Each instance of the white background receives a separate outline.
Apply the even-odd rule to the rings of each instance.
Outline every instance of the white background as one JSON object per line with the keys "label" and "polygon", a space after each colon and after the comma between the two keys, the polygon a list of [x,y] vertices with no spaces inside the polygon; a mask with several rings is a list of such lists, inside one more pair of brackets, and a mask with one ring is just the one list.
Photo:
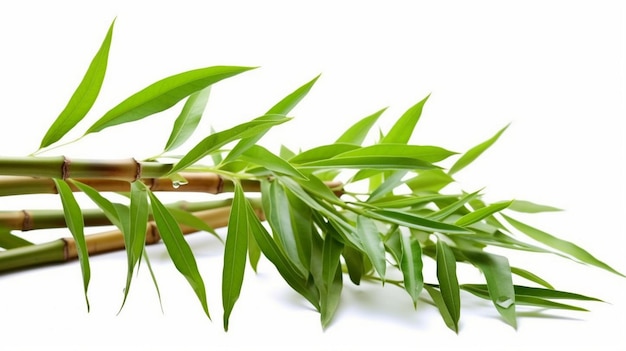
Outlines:
{"label": "white background", "polygon": [[[439,145],[462,152],[512,123],[499,142],[471,167],[458,174],[457,179],[466,190],[485,188],[487,201],[516,198],[559,206],[567,211],[528,217],[529,223],[577,243],[622,272],[626,272],[624,215],[626,211],[624,119],[626,108],[626,8],[622,1],[444,1],[433,4],[422,1],[232,1],[225,3],[214,1],[24,1],[0,3],[0,155],[24,156],[35,150],[46,130],[71,96],[113,18],[117,18],[107,78],[95,109],[70,137],[76,137],[113,105],[147,85],[170,74],[211,65],[244,65],[261,67],[216,85],[196,140],[212,126],[219,130],[256,117],[294,88],[323,73],[310,95],[291,113],[297,118],[267,135],[261,143],[274,151],[281,143],[297,150],[332,142],[347,126],[384,106],[390,107],[379,123],[384,131],[407,108],[432,92],[412,143]],[[625,350],[626,279],[554,257],[512,254],[512,262],[536,271],[558,288],[588,294],[610,302],[587,304],[590,313],[523,313],[516,331],[501,321],[490,305],[465,294],[459,336],[447,329],[434,308],[422,301],[415,312],[407,295],[395,288],[370,285],[355,287],[347,283],[336,319],[325,332],[319,326],[318,315],[290,290],[267,261],[261,263],[259,275],[248,274],[227,334],[221,327],[221,247],[214,239],[201,234],[189,238],[206,282],[213,321],[207,321],[186,282],[169,263],[163,246],[149,247],[163,297],[163,315],[146,270],[141,268],[124,310],[116,316],[121,301],[126,261],[122,252],[92,258],[91,313],[85,310],[79,266],[74,263],[0,276],[0,348],[8,350],[58,349],[81,350],[138,349],[142,350],[245,349],[361,350],[393,347],[485,350],[574,349]],[[176,111],[86,137],[74,146],[54,151],[72,157],[148,157],[162,150]],[[0,199],[0,210],[31,208],[57,201],[49,196]]]}

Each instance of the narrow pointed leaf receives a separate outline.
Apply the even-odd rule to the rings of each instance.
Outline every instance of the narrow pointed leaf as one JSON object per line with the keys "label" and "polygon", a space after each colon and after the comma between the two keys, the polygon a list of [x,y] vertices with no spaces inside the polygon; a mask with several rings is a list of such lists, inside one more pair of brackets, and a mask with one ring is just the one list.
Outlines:
{"label": "narrow pointed leaf", "polygon": [[91,187],[78,181],[74,180],[70,180],[75,186],[89,197],[103,212],[109,221],[119,229],[124,232],[124,229],[121,220],[115,207],[110,201],[102,196],[98,191]]}
{"label": "narrow pointed leaf", "polygon": [[443,220],[456,212],[460,209],[464,207],[464,205],[479,196],[479,191],[473,193],[467,194],[462,197],[458,200],[447,206],[439,210],[428,215],[427,218],[435,220]]}
{"label": "narrow pointed leaf", "polygon": [[393,190],[403,183],[402,179],[409,171],[404,170],[402,171],[395,171],[390,174],[381,184],[372,191],[366,202],[370,203],[389,194],[393,194]]}
{"label": "narrow pointed leaf", "polygon": [[148,255],[146,251],[144,250],[143,256],[143,260],[148,268],[151,278],[152,281],[156,291],[160,306],[162,314],[164,312],[163,307],[160,291],[157,280]]}
{"label": "narrow pointed leaf", "polygon": [[427,97],[411,107],[399,118],[386,135],[382,138],[380,143],[392,143],[407,144],[413,133],[415,127],[420,118],[424,106],[429,97],[428,95]]}
{"label": "narrow pointed leaf", "polygon": [[433,163],[441,161],[455,154],[455,153],[440,147],[434,146],[411,145],[386,143],[388,144],[378,144],[354,149],[334,156],[336,158],[366,156],[405,157]]}
{"label": "narrow pointed leaf", "polygon": [[511,201],[505,201],[492,204],[478,209],[465,215],[457,220],[454,225],[463,226],[467,226],[471,224],[475,223],[485,218],[503,210],[507,208],[511,203]]}
{"label": "narrow pointed leaf", "polygon": [[434,287],[425,284],[424,288],[428,292],[439,311],[447,327],[452,330],[456,333],[458,333],[458,320],[456,320],[451,316],[449,311],[448,306],[444,300],[441,292]]}
{"label": "narrow pointed leaf", "polygon": [[386,274],[386,266],[385,249],[381,235],[373,220],[364,216],[357,216],[357,229],[356,231],[366,253],[373,265],[376,271],[383,281],[384,282]]}
{"label": "narrow pointed leaf", "polygon": [[363,254],[358,250],[350,246],[345,246],[342,254],[344,259],[350,280],[356,285],[360,285],[361,280],[365,272],[365,269],[363,259]]}
{"label": "narrow pointed leaf", "polygon": [[322,327],[325,328],[329,325],[336,311],[339,304],[343,285],[340,258],[343,247],[341,243],[334,239],[332,235],[327,235],[324,240],[322,256],[323,264],[322,274],[323,274],[325,290],[321,293],[321,299],[320,303],[321,307],[321,319]]}
{"label": "narrow pointed leaf", "polygon": [[48,146],[58,141],[77,124],[84,118],[95,102],[102,86],[107,68],[109,51],[111,43],[115,19],[111,24],[105,38],[98,51],[92,60],[90,65],[80,84],[75,91],[64,109],[50,127],[43,138],[40,145],[40,149]]}
{"label": "narrow pointed leaf", "polygon": [[359,146],[351,144],[341,143],[334,144],[326,145],[316,147],[305,151],[298,154],[292,157],[289,161],[294,164],[299,164],[323,160],[335,157],[336,156],[345,152],[351,151],[359,148]]}
{"label": "narrow pointed leaf", "polygon": [[438,192],[446,186],[454,181],[452,177],[440,169],[432,169],[430,170],[425,170],[419,171],[419,174],[413,178],[410,179],[405,182],[408,187],[415,193],[430,192]]}
{"label": "narrow pointed leaf", "polygon": [[549,289],[554,289],[554,287],[549,283],[540,277],[533,273],[524,269],[517,267],[511,267],[511,272],[530,281],[534,282]]}
{"label": "narrow pointed leaf", "polygon": [[508,208],[510,210],[518,212],[531,213],[549,212],[562,211],[561,209],[554,207],[545,205],[537,204],[532,202],[520,200],[514,200]]}
{"label": "narrow pointed leaf", "polygon": [[351,169],[364,169],[405,170],[414,170],[433,169],[438,168],[429,162],[408,157],[396,156],[384,156],[361,156],[339,157],[323,160],[315,161],[297,165],[296,167],[304,169],[342,168]]}
{"label": "narrow pointed leaf", "polygon": [[605,263],[599,260],[582,248],[568,241],[560,239],[552,235],[518,221],[505,215],[502,215],[513,227],[535,240],[545,245],[568,255],[584,263],[598,267],[621,276],[625,276],[623,274],[617,271]]}
{"label": "narrow pointed leaf", "polygon": [[170,214],[168,210],[152,192],[148,191],[153,215],[155,222],[162,240],[172,261],[177,269],[187,280],[191,286],[199,300],[206,315],[210,318],[206,296],[205,286],[202,278],[199,272],[195,258],[189,245],[186,241],[180,228],[174,217]]}
{"label": "narrow pointed leaf", "polygon": [[448,172],[449,175],[452,175],[457,172],[464,168],[470,164],[492,145],[496,142],[501,135],[508,127],[507,125],[496,133],[493,137],[475,146],[462,155],[453,165]]}
{"label": "narrow pointed leaf", "polygon": [[378,119],[387,108],[384,108],[360,120],[344,132],[336,141],[336,143],[346,143],[350,144],[361,145],[369,132]]}
{"label": "narrow pointed leaf", "polygon": [[424,218],[410,213],[393,210],[377,210],[368,212],[371,216],[371,217],[410,228],[432,232],[448,233],[455,234],[468,234],[472,232],[464,228],[457,226]]}
{"label": "narrow pointed leaf", "polygon": [[246,260],[248,252],[248,237],[250,230],[249,216],[246,209],[247,205],[247,201],[240,184],[236,183],[232,208],[228,222],[228,233],[226,236],[226,245],[224,249],[224,264],[222,272],[222,304],[224,307],[224,330],[228,330],[228,322],[232,311],[239,296],[246,266]]}
{"label": "narrow pointed leaf", "polygon": [[223,131],[212,134],[201,141],[176,163],[169,173],[170,174],[176,173],[200,160],[204,157],[218,150],[223,146],[233,141],[253,135],[267,130],[276,125],[281,124],[289,120],[289,118],[279,115],[266,115],[244,123]]}
{"label": "narrow pointed leaf", "polygon": [[463,253],[470,261],[482,271],[486,278],[489,295],[495,307],[504,320],[510,325],[516,328],[515,292],[512,280],[511,271],[508,261],[505,257],[493,254],[482,252],[465,250]]}
{"label": "narrow pointed leaf", "polygon": [[91,126],[85,134],[95,133],[112,126],[139,120],[156,113],[170,108],[186,97],[219,81],[250,70],[250,67],[223,66],[214,66],[189,71],[177,74],[158,81],[131,96],[110,110]]}
{"label": "narrow pointed leaf", "polygon": [[440,290],[443,300],[451,318],[454,322],[455,329],[453,330],[458,331],[458,324],[460,316],[461,305],[460,298],[460,290],[456,272],[456,259],[453,252],[443,240],[438,240],[436,248],[437,276],[440,286]]}
{"label": "narrow pointed leaf", "polygon": [[[288,115],[293,108],[306,96],[319,77],[319,75],[294,91],[280,101],[271,108],[269,110],[266,114]],[[227,156],[224,162],[229,162],[235,159],[250,147],[258,142],[265,134],[267,130],[261,131],[255,135],[247,137],[239,141]]]}
{"label": "narrow pointed leaf", "polygon": [[82,212],[78,203],[75,198],[73,193],[66,181],[58,179],[53,179],[57,190],[61,199],[66,223],[75,241],[83,278],[84,292],[88,311],[89,309],[89,302],[87,294],[90,278],[90,269],[87,246],[85,238]]}
{"label": "narrow pointed leaf", "polygon": [[194,228],[198,230],[203,231],[210,233],[215,237],[221,242],[223,242],[223,240],[215,230],[204,221],[196,216],[192,213],[176,208],[170,207],[172,208],[167,208],[169,212],[179,224],[185,225]]}
{"label": "narrow pointed leaf", "polygon": [[403,276],[405,289],[411,297],[415,308],[424,284],[422,272],[423,265],[422,260],[422,253],[420,243],[408,233],[400,232],[399,238],[402,251],[400,266]]}
{"label": "narrow pointed leaf", "polygon": [[275,155],[263,147],[258,145],[251,145],[240,157],[241,159],[266,168],[273,172],[307,180],[306,176],[296,169],[287,161]]}
{"label": "narrow pointed leaf", "polygon": [[170,151],[182,145],[193,133],[197,127],[202,117],[209,98],[211,86],[210,86],[190,95],[185,104],[181,112],[175,121],[174,125],[168,140],[164,149],[164,151]]}
{"label": "narrow pointed leaf", "polygon": [[33,243],[18,236],[11,234],[10,230],[0,228],[0,248],[6,249],[10,249],[27,246],[33,245]]}

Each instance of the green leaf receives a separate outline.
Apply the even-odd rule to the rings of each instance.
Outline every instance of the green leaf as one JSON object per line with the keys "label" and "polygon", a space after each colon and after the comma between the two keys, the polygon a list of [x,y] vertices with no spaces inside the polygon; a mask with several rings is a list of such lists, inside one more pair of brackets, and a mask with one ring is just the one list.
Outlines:
{"label": "green leaf", "polygon": [[177,208],[167,207],[169,212],[179,224],[188,226],[201,231],[205,231],[212,234],[214,236],[221,242],[223,242],[223,240],[215,230],[204,221],[196,216],[192,213]]}
{"label": "green leaf", "polygon": [[176,148],[183,144],[193,133],[197,127],[202,117],[210,94],[211,86],[210,86],[190,95],[185,104],[181,112],[175,121],[174,125],[164,150],[166,152]]}
{"label": "green leaf", "polygon": [[435,232],[455,234],[473,233],[464,228],[449,224],[432,220],[409,213],[395,210],[376,210],[367,212],[370,217],[384,221],[393,223],[410,228],[431,232]]}
{"label": "green leaf", "polygon": [[460,300],[460,290],[456,270],[456,259],[453,252],[443,240],[437,240],[436,248],[437,276],[440,286],[440,290],[442,297],[444,303],[454,324],[454,330],[458,332],[458,323],[460,316],[461,301]]}
{"label": "green leaf", "polygon": [[267,130],[276,125],[284,123],[290,119],[281,115],[265,115],[248,122],[246,122],[226,130],[212,134],[201,141],[179,160],[170,171],[169,175],[178,172],[185,168],[190,166],[204,157],[218,150],[223,146],[233,141],[253,135]]}
{"label": "green leaf", "polygon": [[366,202],[370,203],[391,193],[393,196],[393,190],[403,183],[402,179],[409,172],[405,170],[403,171],[394,171],[389,174],[382,183],[371,192]]}
{"label": "green leaf", "polygon": [[353,149],[334,156],[334,158],[369,156],[400,157],[404,157],[433,163],[441,161],[456,153],[440,147],[434,146],[411,145],[397,144],[388,144],[379,144]]}
{"label": "green leaf", "polygon": [[376,271],[383,281],[384,283],[386,272],[386,261],[384,244],[380,233],[373,220],[364,216],[357,216],[357,223],[356,232],[366,253],[373,265]]}
{"label": "green leaf", "polygon": [[429,285],[424,285],[424,287],[431,297],[433,301],[438,309],[446,325],[452,330],[456,333],[458,333],[458,320],[456,320],[451,316],[447,305],[443,298],[442,293],[434,287]]}
{"label": "green leaf", "polygon": [[6,249],[10,249],[27,246],[33,245],[34,244],[18,236],[11,234],[10,230],[4,229],[0,227],[0,248]]}
{"label": "green leaf", "polygon": [[430,170],[425,170],[419,171],[419,174],[413,178],[410,179],[405,182],[408,187],[415,193],[430,192],[439,192],[443,188],[454,181],[452,177],[440,169],[432,169]]}
{"label": "green leaf", "polygon": [[98,191],[91,187],[74,179],[68,180],[81,191],[87,195],[103,212],[109,221],[119,229],[123,232],[124,231],[124,227],[121,220],[115,207],[110,201],[102,196]]}
{"label": "green leaf", "polygon": [[222,272],[222,304],[224,307],[224,330],[228,331],[228,322],[232,311],[239,296],[246,266],[246,260],[248,252],[248,237],[250,230],[250,217],[246,211],[247,203],[241,184],[235,182],[235,191],[232,208],[228,220],[228,233],[226,236],[226,246],[224,249],[224,264]]}
{"label": "green leaf", "polygon": [[516,328],[515,293],[512,281],[511,270],[507,258],[497,255],[477,251],[463,250],[463,254],[476,266],[482,271],[485,276],[490,297],[495,307],[506,323]]}
{"label": "green leaf", "polygon": [[404,287],[405,289],[411,297],[415,308],[416,308],[418,299],[424,284],[423,280],[422,269],[423,268],[421,247],[419,241],[412,237],[409,233],[399,232],[399,236],[402,253],[400,265],[404,280]]}
{"label": "green leaf", "polygon": [[131,96],[110,110],[90,127],[85,134],[95,133],[112,126],[139,120],[172,107],[184,98],[219,81],[252,69],[248,67],[222,66],[214,66],[188,71],[171,76],[158,81]]}
{"label": "green leaf", "polygon": [[443,220],[451,215],[455,213],[460,209],[464,207],[464,205],[479,196],[479,191],[473,193],[467,194],[462,197],[458,200],[443,208],[426,216],[427,218],[435,220]]}
{"label": "green leaf", "polygon": [[356,285],[359,285],[364,274],[365,270],[362,252],[356,249],[351,246],[345,246],[342,255],[343,255],[346,266],[350,280]]}
{"label": "green leaf", "polygon": [[320,295],[321,319],[322,327],[325,328],[329,325],[336,311],[339,304],[343,285],[340,258],[343,248],[343,244],[333,238],[328,232],[323,243],[322,259],[323,263],[322,273],[324,280],[325,289]]}
{"label": "green leaf", "polygon": [[334,157],[345,152],[351,151],[359,148],[359,146],[351,144],[341,143],[320,146],[307,150],[296,155],[288,161],[294,164],[299,164],[329,159]]}
{"label": "green leaf", "polygon": [[40,149],[48,146],[58,141],[77,124],[84,118],[95,102],[99,94],[106,72],[109,52],[115,20],[114,19],[109,28],[107,34],[98,51],[92,60],[88,69],[79,85],[68,102],[64,109],[50,127],[43,138],[40,145]]}
{"label": "green leaf", "polygon": [[264,167],[273,172],[306,180],[308,178],[296,169],[288,162],[272,153],[263,147],[258,145],[251,145],[240,157],[241,159],[254,164]]}
{"label": "green leaf", "polygon": [[447,174],[452,175],[472,163],[476,159],[493,144],[497,141],[501,134],[507,129],[509,125],[507,125],[496,133],[493,137],[475,146],[469,150],[458,159],[449,170]]}
{"label": "green leaf", "polygon": [[72,191],[66,181],[54,178],[53,180],[60,197],[62,203],[66,224],[72,235],[76,244],[78,259],[80,263],[83,278],[84,292],[88,311],[89,309],[89,302],[87,294],[90,278],[90,268],[88,254],[88,250],[85,238],[84,229],[84,223],[81,208],[76,200]]}
{"label": "green leaf", "polygon": [[366,253],[379,276],[384,282],[387,269],[387,261],[385,257],[385,248],[382,237],[373,220],[364,216],[357,216],[356,232]]}
{"label": "green leaf", "polygon": [[407,144],[422,113],[423,107],[430,95],[428,96],[407,110],[396,122],[389,131],[382,139],[380,143],[392,143]]}
{"label": "green leaf", "polygon": [[537,204],[532,202],[520,200],[514,200],[508,208],[509,209],[517,212],[532,213],[549,212],[562,211],[561,209],[554,207],[545,205]]}
{"label": "green leaf", "polygon": [[423,206],[429,203],[441,200],[446,200],[455,199],[459,197],[455,195],[448,195],[434,194],[432,195],[392,195],[379,199],[369,202],[368,201],[369,205],[375,206],[379,208],[401,208],[419,206]]}
{"label": "green leaf", "polygon": [[410,170],[433,169],[437,167],[428,162],[408,157],[386,156],[355,156],[351,157],[340,157],[317,161],[296,165],[297,168],[308,169],[340,168],[353,169],[372,169],[395,170],[401,170],[403,169]]}
{"label": "green leaf", "polygon": [[560,239],[552,235],[518,221],[505,215],[502,215],[513,227],[535,240],[547,246],[571,256],[581,262],[601,268],[618,275],[623,276],[623,274],[617,271],[605,263],[599,260],[582,248],[568,241]]}
{"label": "green leaf", "polygon": [[[269,110],[266,114],[286,115],[290,113],[293,108],[306,96],[319,77],[319,75],[294,91],[280,101],[271,108]],[[267,130],[259,132],[255,135],[244,138],[238,142],[228,155],[224,161],[224,163],[231,162],[250,147],[255,144],[263,137]]]}
{"label": "green leaf", "polygon": [[336,140],[335,144],[342,143],[346,143],[350,144],[361,145],[372,127],[378,119],[387,108],[384,108],[360,120],[348,129]]}
{"label": "green leaf", "polygon": [[171,215],[169,211],[151,191],[147,191],[149,197],[153,215],[160,236],[172,261],[177,269],[188,281],[198,298],[206,315],[210,318],[207,301],[205,287],[203,280],[199,272],[195,258],[191,249],[186,241],[180,228],[175,218]]}
{"label": "green leaf", "polygon": [[511,203],[511,201],[505,201],[492,204],[478,209],[465,215],[457,220],[455,224],[459,226],[467,226],[471,224],[475,223],[485,218],[503,210],[507,208]]}
{"label": "green leaf", "polygon": [[155,275],[148,255],[146,251],[144,249],[143,255],[143,259],[147,266],[153,283],[156,291],[160,306],[162,314],[164,312],[163,307],[160,291],[157,280]]}
{"label": "green leaf", "polygon": [[543,286],[549,289],[554,289],[554,287],[549,283],[540,277],[533,273],[524,269],[517,267],[511,267],[511,271],[512,273]]}

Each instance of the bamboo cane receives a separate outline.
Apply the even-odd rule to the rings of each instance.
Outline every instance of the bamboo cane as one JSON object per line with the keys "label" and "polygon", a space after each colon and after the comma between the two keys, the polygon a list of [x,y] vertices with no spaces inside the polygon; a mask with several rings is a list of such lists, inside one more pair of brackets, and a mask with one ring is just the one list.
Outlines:
{"label": "bamboo cane", "polygon": [[[62,238],[48,243],[26,246],[0,252],[0,272],[36,267],[43,265],[70,261],[77,259],[78,255],[75,241],[71,238]],[[124,249],[125,247],[123,234],[118,229],[86,236],[86,242],[89,255],[94,255]],[[230,206],[194,212],[195,216],[206,222],[211,227],[218,228],[227,226],[230,212]],[[160,236],[154,222],[150,221],[147,228],[146,245],[154,244],[160,241]],[[192,227],[181,225],[182,234],[189,234],[199,231]],[[264,218],[261,210],[256,210],[257,215],[262,219]]]}

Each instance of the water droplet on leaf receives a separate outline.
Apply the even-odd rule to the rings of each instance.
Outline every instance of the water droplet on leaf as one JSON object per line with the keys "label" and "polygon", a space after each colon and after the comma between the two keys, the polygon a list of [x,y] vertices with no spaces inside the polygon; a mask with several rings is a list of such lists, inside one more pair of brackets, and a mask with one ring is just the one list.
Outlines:
{"label": "water droplet on leaf", "polygon": [[503,308],[508,308],[512,305],[514,304],[514,300],[506,296],[501,296],[496,299],[496,304],[499,306]]}

